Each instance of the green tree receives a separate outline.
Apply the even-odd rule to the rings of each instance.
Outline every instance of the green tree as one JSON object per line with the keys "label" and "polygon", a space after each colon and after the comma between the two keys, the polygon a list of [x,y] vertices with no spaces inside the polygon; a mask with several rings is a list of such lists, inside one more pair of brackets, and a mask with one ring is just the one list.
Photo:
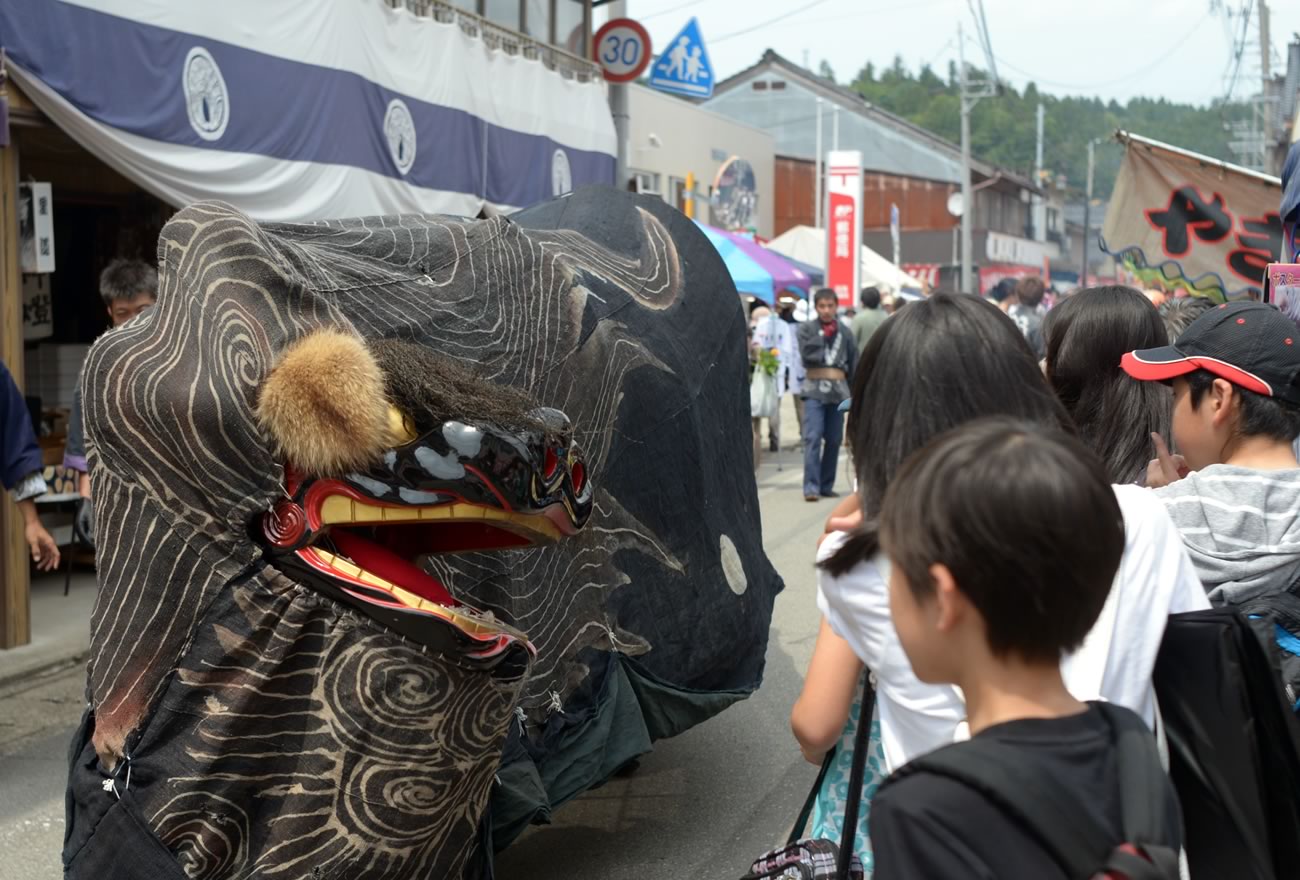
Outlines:
{"label": "green tree", "polygon": [[[1164,99],[1134,98],[1125,103],[1093,97],[1059,97],[1041,91],[1035,83],[1028,83],[1022,92],[1006,85],[997,96],[981,99],[972,113],[972,151],[980,159],[1030,176],[1035,156],[1037,105],[1045,105],[1044,163],[1047,170],[1065,174],[1070,186],[1082,189],[1086,179],[1088,140],[1107,137],[1117,129],[1124,129],[1231,162],[1226,123],[1248,117],[1249,108],[1243,105],[1214,103],[1206,107],[1172,103]],[[865,64],[849,87],[873,104],[952,141],[958,140],[960,127],[957,65],[950,61],[945,81],[928,64],[913,73],[898,55],[887,69],[878,72],[872,63]],[[1103,199],[1109,195],[1120,165],[1121,150],[1103,145],[1096,153],[1095,194]],[[972,83],[988,82],[988,74],[974,66],[968,71]],[[823,64],[823,76],[830,66]]]}

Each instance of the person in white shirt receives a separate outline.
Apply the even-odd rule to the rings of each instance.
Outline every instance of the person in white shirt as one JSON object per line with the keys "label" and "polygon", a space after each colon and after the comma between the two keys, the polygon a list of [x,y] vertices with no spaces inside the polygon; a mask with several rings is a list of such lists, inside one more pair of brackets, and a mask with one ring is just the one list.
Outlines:
{"label": "person in white shirt", "polygon": [[[774,452],[779,449],[781,424],[780,415],[780,402],[789,384],[791,365],[799,361],[794,335],[788,323],[783,320],[768,307],[760,305],[751,312],[752,341],[758,348],[776,352],[778,366],[776,376],[776,408],[767,419],[770,450]],[[761,447],[761,433],[756,423],[755,430]]]}
{"label": "person in white shirt", "polygon": [[[804,412],[804,403],[801,394],[807,371],[798,352],[797,341],[797,327],[806,317],[807,301],[805,297],[791,290],[783,290],[778,295],[778,309],[781,320],[786,323],[790,342],[789,362],[786,372],[787,380],[784,389],[792,395],[799,432],[799,442],[796,448],[802,448]],[[805,313],[803,318],[799,317],[801,307]]]}
{"label": "person in white shirt", "polygon": [[[890,480],[910,454],[947,429],[983,416],[1004,415],[1075,431],[1074,425],[1046,385],[1036,360],[1015,326],[993,305],[974,297],[939,294],[908,307],[881,327],[863,356],[854,390],[849,429],[857,472],[862,515],[857,531],[832,533],[820,547],[818,603],[827,624],[814,652],[837,652],[840,638],[872,675],[877,693],[871,754],[882,753],[884,763],[863,794],[869,799],[880,779],[913,758],[966,736],[964,703],[954,687],[924,684],[915,677],[893,627],[888,600],[888,563],[880,553],[873,523]],[[1081,648],[1062,662],[1063,679],[1076,699],[1104,699],[1132,709],[1153,725],[1156,711],[1150,678],[1168,614],[1208,607],[1208,602],[1176,530],[1159,500],[1138,486],[1118,486],[1114,489],[1125,521],[1126,547],[1107,605]],[[804,719],[794,718],[796,730],[815,731],[820,739],[799,737],[806,756],[824,752],[839,738],[832,720],[849,718],[849,705],[831,705],[806,692],[799,698]],[[852,694],[852,687],[827,687],[824,676],[821,686],[830,693]],[[845,679],[857,679],[861,666],[840,671]],[[1015,541],[1015,535],[989,534],[988,541]],[[1062,535],[1060,540],[1087,541],[1087,534]]]}

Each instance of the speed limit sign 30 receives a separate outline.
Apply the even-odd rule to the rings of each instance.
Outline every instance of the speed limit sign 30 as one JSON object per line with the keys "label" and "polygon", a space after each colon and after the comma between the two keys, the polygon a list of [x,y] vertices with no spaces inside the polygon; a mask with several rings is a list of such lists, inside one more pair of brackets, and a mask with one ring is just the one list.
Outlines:
{"label": "speed limit sign 30", "polygon": [[608,21],[595,35],[593,49],[594,57],[601,67],[607,81],[619,83],[633,81],[644,72],[651,60],[651,46],[648,31],[639,23],[626,17]]}

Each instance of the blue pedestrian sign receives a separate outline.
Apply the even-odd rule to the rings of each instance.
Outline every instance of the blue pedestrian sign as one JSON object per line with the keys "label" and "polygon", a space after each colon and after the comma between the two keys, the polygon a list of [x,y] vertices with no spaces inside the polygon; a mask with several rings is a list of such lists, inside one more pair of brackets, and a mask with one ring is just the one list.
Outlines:
{"label": "blue pedestrian sign", "polygon": [[695,18],[691,18],[679,34],[670,41],[651,69],[650,85],[662,91],[694,98],[710,98],[714,89],[714,73]]}

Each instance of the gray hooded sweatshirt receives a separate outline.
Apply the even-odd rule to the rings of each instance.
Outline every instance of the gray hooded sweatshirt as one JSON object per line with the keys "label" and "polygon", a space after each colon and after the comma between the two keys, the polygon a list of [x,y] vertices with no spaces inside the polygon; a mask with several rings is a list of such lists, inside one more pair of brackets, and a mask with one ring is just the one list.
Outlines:
{"label": "gray hooded sweatshirt", "polygon": [[1188,553],[1211,601],[1217,605],[1242,602],[1270,592],[1280,592],[1300,579],[1300,470],[1265,471],[1218,464],[1190,474],[1185,479],[1153,491],[1163,500],[1184,541]]}

